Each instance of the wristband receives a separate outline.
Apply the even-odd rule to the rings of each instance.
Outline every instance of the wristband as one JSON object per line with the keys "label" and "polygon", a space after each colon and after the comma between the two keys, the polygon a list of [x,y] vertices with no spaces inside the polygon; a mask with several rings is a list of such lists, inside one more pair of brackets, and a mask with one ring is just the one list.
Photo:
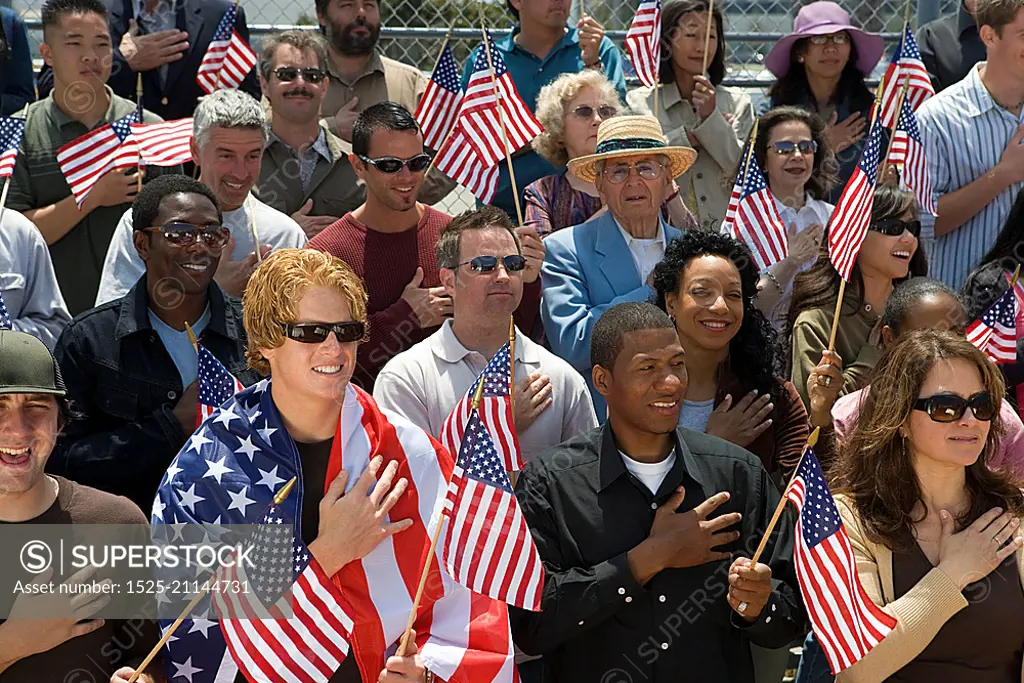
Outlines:
{"label": "wristband", "polygon": [[765,270],[764,274],[775,286],[781,294],[784,290],[773,273],[769,270]]}

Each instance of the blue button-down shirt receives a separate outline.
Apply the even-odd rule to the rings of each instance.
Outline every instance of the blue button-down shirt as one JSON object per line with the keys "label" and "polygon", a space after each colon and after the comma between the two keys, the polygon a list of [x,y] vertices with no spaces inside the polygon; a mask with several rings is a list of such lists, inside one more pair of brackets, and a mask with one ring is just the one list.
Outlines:
{"label": "blue button-down shirt", "polygon": [[[521,30],[517,24],[511,34],[495,42],[495,48],[501,55],[523,101],[534,113],[540,89],[565,73],[579,73],[585,68],[579,44],[578,30],[570,27],[559,43],[542,59],[516,44],[514,38]],[[556,169],[531,149],[513,159],[517,189],[522,203],[522,194],[527,186],[542,177],[555,173]],[[616,89],[621,101],[625,102],[626,92],[622,54],[606,35],[598,49],[603,71]],[[499,176],[496,194],[491,203],[515,217],[515,206],[507,164],[502,160],[499,164]],[[462,78],[463,89],[467,86],[479,45],[468,60]]]}

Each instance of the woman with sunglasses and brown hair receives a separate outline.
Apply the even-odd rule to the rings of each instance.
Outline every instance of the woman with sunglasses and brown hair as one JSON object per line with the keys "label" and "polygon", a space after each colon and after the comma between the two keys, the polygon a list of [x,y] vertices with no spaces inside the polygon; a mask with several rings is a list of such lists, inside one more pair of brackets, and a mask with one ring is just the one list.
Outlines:
{"label": "woman with sunglasses and brown hair", "polygon": [[839,510],[854,550],[860,580],[871,599],[899,620],[894,630],[864,658],[837,676],[840,683],[889,681],[895,683],[1019,683],[1024,675],[1024,552],[1020,524],[1024,509],[1024,496],[1018,486],[1003,470],[992,471],[985,463],[998,448],[1002,429],[999,410],[1005,386],[998,370],[960,334],[921,329],[902,336],[881,359],[854,429],[841,447],[838,476],[834,484]]}
{"label": "woman with sunglasses and brown hair", "polygon": [[660,65],[657,108],[653,88],[638,88],[627,95],[628,105],[637,114],[657,114],[670,145],[687,145],[697,150],[698,156],[692,167],[676,180],[685,204],[696,215],[703,229],[717,231],[727,208],[731,187],[730,176],[740,159],[742,147],[753,125],[754,111],[749,97],[740,90],[721,85],[726,73],[725,61],[726,51],[722,13],[717,5],[713,8],[710,40],[707,46],[709,54],[705,54],[705,41],[708,36],[708,0],[673,0],[664,5],[661,24],[662,61]]}
{"label": "woman with sunglasses and brown hair", "polygon": [[918,243],[920,227],[914,195],[908,191],[885,185],[875,190],[871,222],[855,262],[849,284],[846,288],[833,351],[828,351],[841,275],[833,266],[827,251],[827,239],[822,240],[823,248],[813,266],[795,279],[788,317],[788,328],[792,351],[792,380],[808,409],[807,378],[823,358],[844,369],[840,396],[860,388],[878,359],[881,328],[881,313],[896,283],[908,277],[927,274],[927,263]]}
{"label": "woman with sunglasses and brown hair", "polygon": [[[566,73],[542,88],[538,96],[536,115],[545,130],[532,141],[533,150],[560,170],[556,173],[542,178],[527,186],[524,192],[524,226],[535,230],[541,238],[558,230],[583,223],[599,212],[602,207],[596,186],[567,173],[567,165],[571,160],[596,153],[598,129],[602,121],[618,115],[623,108],[613,85],[601,71],[586,70],[580,73]],[[662,213],[666,221],[682,230],[697,228],[696,220],[677,192],[664,203]]]}

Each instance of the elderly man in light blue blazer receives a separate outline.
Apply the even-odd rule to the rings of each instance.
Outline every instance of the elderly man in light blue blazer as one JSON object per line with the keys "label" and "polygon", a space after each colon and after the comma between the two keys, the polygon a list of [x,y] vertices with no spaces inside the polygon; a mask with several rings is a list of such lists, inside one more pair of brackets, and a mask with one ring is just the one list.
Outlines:
{"label": "elderly man in light blue blazer", "polygon": [[653,294],[647,283],[651,271],[664,255],[666,243],[682,234],[663,220],[660,207],[669,196],[673,179],[686,171],[696,158],[696,151],[688,147],[668,147],[658,120],[650,116],[620,116],[603,121],[598,131],[597,153],[571,160],[567,172],[586,182],[594,184],[605,208],[585,223],[553,233],[545,239],[546,254],[542,270],[543,293],[541,311],[545,332],[553,350],[584,375],[593,396],[598,419],[603,421],[606,412],[604,398],[593,390],[590,355],[590,343],[593,326],[606,309],[623,302],[648,300]]}

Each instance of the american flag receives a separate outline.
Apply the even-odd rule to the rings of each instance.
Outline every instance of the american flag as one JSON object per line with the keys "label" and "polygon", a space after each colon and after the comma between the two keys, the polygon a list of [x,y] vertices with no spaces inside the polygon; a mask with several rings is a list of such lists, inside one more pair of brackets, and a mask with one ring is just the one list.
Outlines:
{"label": "american flag", "polygon": [[626,36],[625,42],[628,54],[639,79],[645,86],[656,87],[658,83],[661,54],[661,0],[643,0],[639,6]]}
{"label": "american flag", "polygon": [[[751,154],[744,174],[737,178],[723,222],[722,231],[747,244],[760,270],[765,270],[784,258],[788,250],[787,230],[762,172]],[[753,137],[747,145],[753,145]]]}
{"label": "american flag", "polygon": [[14,169],[25,125],[25,120],[21,118],[0,117],[0,178],[10,177]]}
{"label": "american flag", "polygon": [[201,343],[196,345],[198,350],[197,397],[197,428],[208,418],[225,402],[244,388],[237,378],[233,377],[223,364],[207,349]]}
{"label": "american flag", "polygon": [[843,191],[831,217],[828,232],[830,258],[833,265],[845,280],[849,282],[854,264],[870,223],[880,158],[882,151],[882,126],[877,120],[872,123],[867,142],[856,168]]}
{"label": "american flag", "polygon": [[438,153],[435,166],[453,180],[467,189],[484,204],[490,203],[496,193],[500,167],[495,163],[488,163],[481,160],[473,147],[468,141],[463,131],[457,128],[449,136],[448,141]]}
{"label": "american flag", "polygon": [[912,112],[917,110],[924,101],[936,93],[922,60],[922,56],[908,23],[901,39],[898,43],[885,73],[880,118],[884,127],[891,129],[897,122],[897,101],[905,83],[908,88],[904,99],[910,102]]}
{"label": "american flag", "polygon": [[99,178],[109,171],[134,167],[139,163],[139,151],[135,139],[131,137],[131,123],[138,123],[138,114],[136,110],[131,113],[93,130],[58,149],[57,160],[79,207],[80,207]]}
{"label": "american flag", "polygon": [[[333,481],[343,468],[350,473],[350,488],[376,455],[399,465],[399,475],[409,479],[408,489],[389,514],[390,520],[412,519],[413,525],[329,578],[348,602],[346,610],[353,621],[351,645],[359,661],[369,662],[376,670],[360,672],[365,680],[376,679],[389,648],[400,640],[407,626],[425,557],[430,559],[427,586],[414,623],[420,654],[441,680],[513,682],[514,658],[506,604],[473,593],[453,580],[443,569],[439,547],[433,557],[427,553],[435,526],[440,520],[454,463],[441,446],[400,415],[382,411],[368,394],[349,383],[342,401],[342,412],[330,455],[326,481]],[[271,380],[264,380],[230,398],[195,432],[170,465],[158,489],[151,516],[154,529],[177,524],[251,524],[261,519],[277,492],[291,477],[299,477],[298,490],[279,504],[280,514],[295,536],[302,539],[300,497],[323,495],[323,491],[302,490],[299,456],[271,397]],[[240,665],[227,647],[223,629],[214,621],[193,617],[181,623],[163,653],[169,680],[208,683],[234,680]],[[267,680],[283,680],[280,674]]]}
{"label": "american flag", "polygon": [[415,116],[421,127],[424,140],[424,146],[433,149],[439,149],[454,124],[462,97],[459,72],[451,47],[450,41],[446,41],[442,49],[439,59],[417,109]]}
{"label": "american flag", "polygon": [[474,591],[525,609],[539,611],[544,583],[544,570],[537,550],[513,492],[503,463],[486,427],[474,409],[467,424],[445,503],[445,512],[450,521],[443,552],[445,567],[458,582]]}
{"label": "american flag", "polygon": [[252,570],[247,572],[243,562],[218,574],[218,580],[249,587],[251,592],[225,590],[213,592],[212,603],[219,618],[219,624],[231,656],[249,681],[270,681],[285,680],[297,683],[327,683],[348,655],[353,623],[345,598],[311,555],[301,540],[293,537],[291,524],[285,524],[285,514],[273,502],[261,519],[252,543]]}
{"label": "american flag", "polygon": [[13,329],[13,322],[10,313],[3,296],[0,292],[0,330],[9,330]]}
{"label": "american flag", "polygon": [[466,429],[473,412],[473,399],[481,382],[483,386],[479,408],[480,418],[488,428],[496,441],[507,471],[519,471],[525,466],[520,450],[513,417],[511,390],[512,386],[511,342],[506,342],[490,361],[442,425],[440,441],[450,454],[459,453]]}
{"label": "american flag", "polygon": [[904,167],[900,180],[913,191],[921,208],[933,214],[937,214],[937,207],[932,188],[931,176],[928,169],[923,142],[917,119],[909,102],[904,100],[897,125],[893,133],[893,139],[888,159],[888,163]]}
{"label": "american flag", "polygon": [[150,124],[131,124],[132,135],[138,146],[139,152],[145,164],[155,166],[174,166],[189,162],[192,158],[190,146],[193,132],[193,118],[189,118]]}
{"label": "american flag", "polygon": [[877,606],[866,593],[859,579],[854,553],[834,500],[825,481],[819,461],[813,451],[807,449],[786,497],[799,509],[794,554],[796,571],[804,601],[814,629],[834,675],[860,660],[896,626],[897,620]]}
{"label": "american flag", "polygon": [[237,88],[257,62],[257,56],[250,46],[238,33],[235,27],[237,18],[237,4],[226,11],[218,26],[199,67],[196,78],[197,82],[205,92],[209,94],[221,89]]}
{"label": "american flag", "polygon": [[1016,320],[1017,312],[1015,290],[1008,290],[980,318],[972,323],[966,330],[967,339],[995,363],[1016,362],[1016,345],[1017,337]]}

